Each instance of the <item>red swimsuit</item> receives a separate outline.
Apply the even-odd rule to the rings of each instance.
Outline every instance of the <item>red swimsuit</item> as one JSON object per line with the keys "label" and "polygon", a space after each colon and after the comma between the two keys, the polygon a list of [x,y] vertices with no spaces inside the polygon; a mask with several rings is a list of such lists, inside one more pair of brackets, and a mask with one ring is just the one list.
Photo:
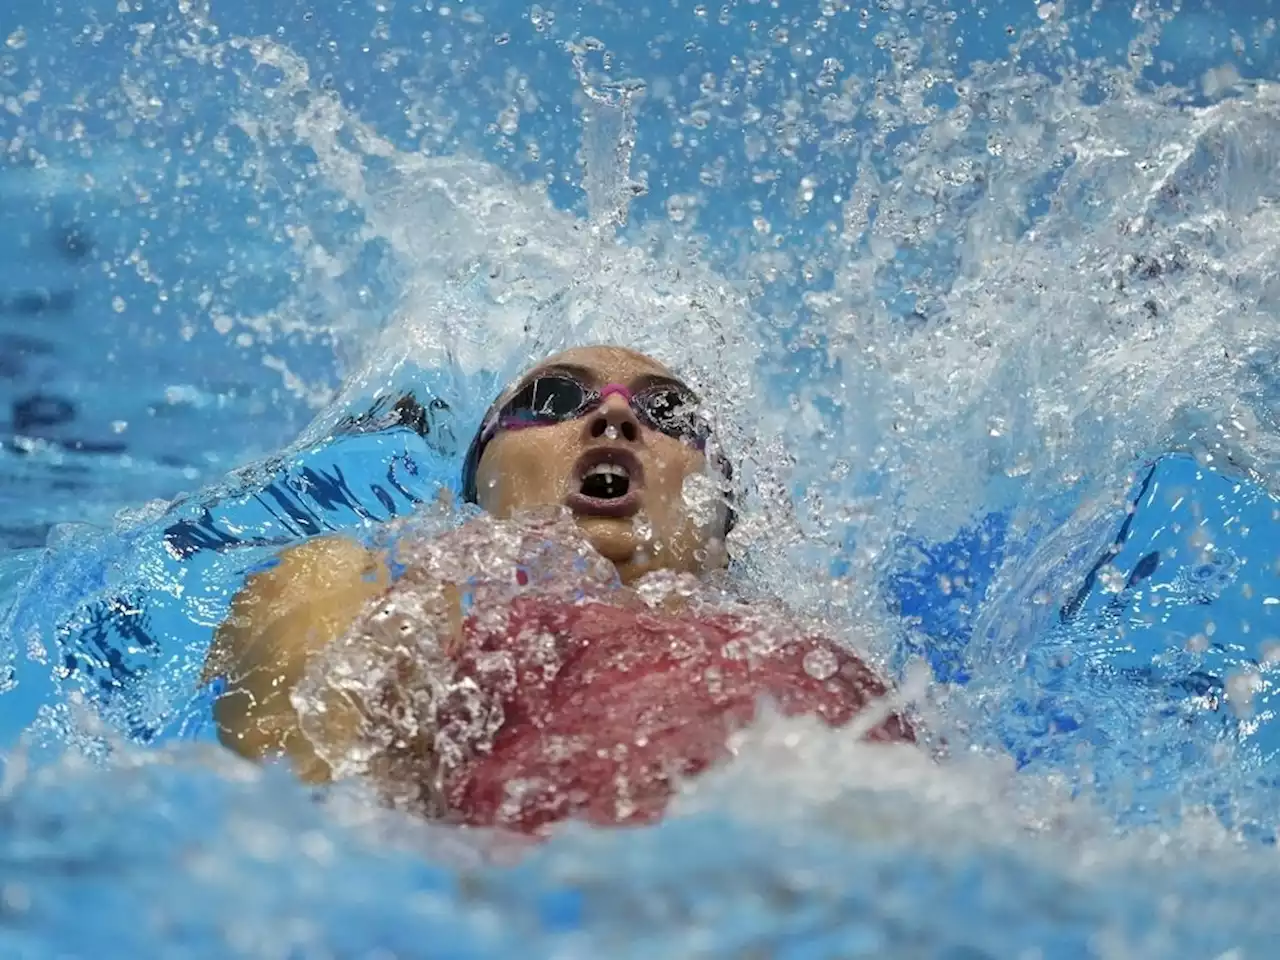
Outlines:
{"label": "red swimsuit", "polygon": [[[459,657],[455,681],[473,681],[485,700],[501,702],[502,716],[491,746],[452,766],[442,787],[452,816],[466,823],[530,832],[571,817],[602,825],[652,822],[661,816],[680,778],[693,776],[726,757],[729,735],[752,722],[759,698],[767,695],[787,715],[815,714],[834,727],[844,725],[887,688],[858,657],[822,638],[811,636],[779,640],[750,617],[730,613],[672,614],[593,601],[575,602],[527,593],[513,599],[507,615],[491,623],[472,617],[467,624],[465,651]],[[867,735],[879,741],[914,741],[911,725],[895,713]],[[446,707],[436,718],[447,728],[450,713]]]}

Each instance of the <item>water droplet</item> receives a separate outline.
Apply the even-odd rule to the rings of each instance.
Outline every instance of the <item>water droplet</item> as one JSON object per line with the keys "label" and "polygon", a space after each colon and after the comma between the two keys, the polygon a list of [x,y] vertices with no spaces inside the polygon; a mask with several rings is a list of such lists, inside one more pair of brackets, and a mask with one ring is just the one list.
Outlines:
{"label": "water droplet", "polygon": [[637,539],[645,543],[652,541],[654,536],[654,529],[650,520],[646,514],[642,512],[637,514],[633,521],[633,531]]}
{"label": "water droplet", "polygon": [[1127,579],[1123,571],[1112,565],[1108,564],[1098,572],[1098,579],[1106,593],[1120,593],[1124,588]]}
{"label": "water droplet", "polygon": [[673,223],[684,223],[696,206],[696,198],[689,194],[676,194],[669,197],[666,202],[666,209],[668,217]]}
{"label": "water droplet", "polygon": [[824,647],[818,647],[805,654],[802,662],[802,666],[806,674],[813,678],[821,681],[826,680],[835,675],[839,667],[838,659],[832,651]]}
{"label": "water droplet", "polygon": [[555,15],[553,11],[542,8],[539,4],[534,4],[530,9],[529,18],[531,24],[537,32],[541,33],[545,32],[553,27],[555,22]]}
{"label": "water droplet", "polygon": [[699,527],[707,527],[715,520],[716,510],[719,500],[719,492],[716,481],[704,473],[695,473],[686,477],[682,486],[682,501],[690,519]]}
{"label": "water droplet", "polygon": [[1252,715],[1254,697],[1265,687],[1261,677],[1254,669],[1245,669],[1232,674],[1226,679],[1226,691],[1227,699],[1237,717],[1246,718]]}

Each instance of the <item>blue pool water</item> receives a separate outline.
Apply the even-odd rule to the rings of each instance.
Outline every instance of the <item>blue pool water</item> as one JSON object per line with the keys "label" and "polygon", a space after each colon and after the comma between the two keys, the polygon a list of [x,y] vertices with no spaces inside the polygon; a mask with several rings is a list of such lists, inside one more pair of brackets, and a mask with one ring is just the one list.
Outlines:
{"label": "blue pool water", "polygon": [[[99,2],[16,0],[0,14],[0,700],[0,957],[1269,957],[1279,931],[1280,727],[1273,700],[1280,660],[1280,382],[1280,216],[1276,13],[1270,3],[980,3],[919,0],[627,4]],[[874,752],[829,731],[768,717],[745,738],[735,763],[692,788],[662,826],[629,832],[571,828],[528,856],[478,852],[448,832],[373,810],[356,795],[313,796],[279,770],[249,770],[216,747],[197,680],[205,648],[245,574],[285,545],[326,530],[370,531],[435,502],[496,385],[547,349],[617,339],[667,358],[704,388],[745,478],[738,573],[878,657],[914,694],[940,760]]]}

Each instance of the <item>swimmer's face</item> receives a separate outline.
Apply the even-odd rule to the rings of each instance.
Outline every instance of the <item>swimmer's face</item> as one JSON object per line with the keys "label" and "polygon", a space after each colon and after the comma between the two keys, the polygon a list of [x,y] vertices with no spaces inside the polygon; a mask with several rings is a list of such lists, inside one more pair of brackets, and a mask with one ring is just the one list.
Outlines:
{"label": "swimmer's face", "polygon": [[[663,420],[664,404],[681,396],[682,383],[661,364],[639,353],[615,347],[585,347],[566,351],[537,366],[501,398],[500,405],[519,395],[530,399],[539,407],[562,402],[575,391],[562,381],[547,379],[530,394],[520,394],[541,377],[567,376],[592,390],[605,392],[605,399],[581,415],[560,422],[514,423],[494,434],[477,465],[476,484],[479,505],[495,517],[506,518],[519,510],[550,505],[566,505],[595,548],[614,563],[625,583],[657,568],[696,573],[724,564],[724,506],[692,516],[684,495],[686,479],[707,472],[706,457],[692,437],[676,438],[645,421]],[[633,395],[658,400],[659,418],[638,414],[624,391],[603,390],[610,385],[624,386]]]}

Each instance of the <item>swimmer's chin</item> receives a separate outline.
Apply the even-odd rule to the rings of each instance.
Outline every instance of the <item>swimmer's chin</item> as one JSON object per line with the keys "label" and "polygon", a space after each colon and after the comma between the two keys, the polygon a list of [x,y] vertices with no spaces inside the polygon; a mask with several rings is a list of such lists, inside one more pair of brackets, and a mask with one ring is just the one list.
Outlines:
{"label": "swimmer's chin", "polygon": [[634,529],[632,520],[625,518],[579,517],[575,518],[578,525],[597,552],[614,565],[623,584],[629,585],[654,569],[655,561]]}
{"label": "swimmer's chin", "polygon": [[631,518],[620,518],[577,515],[574,520],[598,552],[616,565],[629,564],[635,556],[639,545]]}

